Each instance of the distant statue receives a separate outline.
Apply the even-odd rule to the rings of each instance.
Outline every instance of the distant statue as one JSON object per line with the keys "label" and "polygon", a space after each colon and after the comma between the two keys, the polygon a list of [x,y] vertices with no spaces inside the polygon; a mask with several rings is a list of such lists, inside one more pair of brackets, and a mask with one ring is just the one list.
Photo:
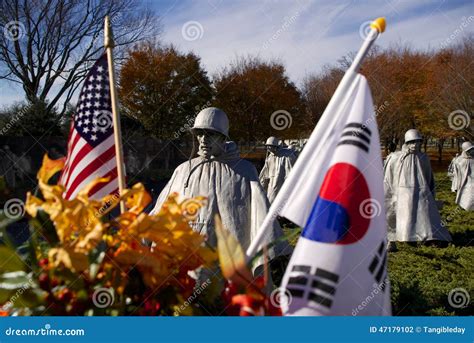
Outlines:
{"label": "distant statue", "polygon": [[455,179],[454,170],[455,162],[459,156],[459,154],[457,153],[450,163],[450,164],[448,167],[448,176],[451,180],[451,190],[452,192],[456,192],[457,182]]}
{"label": "distant statue", "polygon": [[462,145],[462,154],[454,159],[451,167],[453,176],[452,183],[452,187],[456,192],[456,203],[462,208],[468,211],[474,211],[474,145],[470,142],[464,142]]}
{"label": "distant statue", "polygon": [[139,174],[140,170],[140,163],[137,154],[132,151],[129,151],[126,157],[126,173],[131,175],[135,175]]}
{"label": "distant statue", "polygon": [[[191,223],[195,231],[207,236],[207,242],[214,247],[217,241],[215,230],[214,215],[219,214],[225,229],[229,230],[239,241],[245,251],[250,245],[265,217],[268,211],[269,204],[265,194],[260,185],[257,172],[253,164],[240,158],[238,148],[235,142],[229,141],[229,124],[227,114],[218,108],[211,107],[203,110],[198,114],[191,132],[198,142],[198,157],[190,159],[177,167],[168,183],[159,196],[152,213],[157,213],[168,196],[173,192],[177,192],[181,199],[199,196],[207,196],[207,205],[201,209],[197,219]],[[279,256],[291,254],[291,248],[285,243],[280,242],[267,250],[269,259]],[[276,222],[273,231],[266,238],[266,244],[274,241],[282,236],[282,230]],[[260,260],[255,267],[263,262]]]}
{"label": "distant statue", "polygon": [[386,149],[387,153],[385,160],[384,158],[384,170],[385,172],[385,168],[388,162],[393,156],[393,155],[396,151],[397,145],[394,141],[392,141],[387,145]]}
{"label": "distant statue", "polygon": [[440,216],[435,199],[435,186],[433,174],[428,156],[420,151],[422,139],[421,135],[416,129],[409,129],[405,135],[405,143],[400,151],[392,153],[385,167],[384,180],[388,227],[388,241],[451,241],[451,237],[446,228],[442,225]]}
{"label": "distant statue", "polygon": [[298,157],[301,151],[299,143],[296,141],[292,141],[289,146],[289,149],[292,150],[296,158]]}
{"label": "distant statue", "polygon": [[282,148],[280,145],[280,141],[275,137],[269,137],[266,142],[267,153],[264,166],[261,171],[259,178],[263,188],[265,190],[270,203],[274,201],[284,182],[288,176],[295,161],[296,157],[292,149]]}

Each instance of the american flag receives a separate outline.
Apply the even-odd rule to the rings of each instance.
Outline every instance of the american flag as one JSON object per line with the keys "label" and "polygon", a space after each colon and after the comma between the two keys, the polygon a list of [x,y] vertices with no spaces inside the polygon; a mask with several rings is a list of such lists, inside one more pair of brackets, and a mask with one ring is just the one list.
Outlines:
{"label": "american flag", "polygon": [[74,198],[80,190],[97,177],[110,177],[109,182],[96,185],[89,193],[90,198],[99,198],[109,194],[118,192],[117,166],[114,139],[107,58],[106,53],[96,61],[88,73],[82,88],[72,122],[68,142],[68,150],[66,163],[60,178],[60,183],[66,187],[65,198],[70,199]]}

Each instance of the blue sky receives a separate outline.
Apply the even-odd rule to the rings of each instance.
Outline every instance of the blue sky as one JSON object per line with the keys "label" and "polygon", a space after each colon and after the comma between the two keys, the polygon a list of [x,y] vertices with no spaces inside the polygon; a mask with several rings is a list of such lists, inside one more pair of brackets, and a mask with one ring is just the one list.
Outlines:
{"label": "blue sky", "polygon": [[[381,47],[388,47],[395,44],[407,44],[418,49],[438,49],[443,43],[459,41],[466,32],[474,32],[474,0],[469,1],[453,0],[411,1],[407,0],[375,1],[261,0],[242,0],[238,1],[222,0],[146,0],[148,5],[156,9],[163,23],[163,32],[161,38],[164,43],[172,43],[184,52],[193,51],[201,56],[203,65],[211,75],[227,65],[239,55],[257,55],[263,58],[277,59],[285,64],[289,77],[299,86],[306,75],[320,71],[325,64],[333,63],[343,56],[359,48],[367,22],[379,16],[385,16],[387,20],[387,31],[376,41]],[[3,81],[0,85],[0,107],[23,98],[22,89]],[[188,36],[182,29],[190,26],[198,31],[190,31]]]}

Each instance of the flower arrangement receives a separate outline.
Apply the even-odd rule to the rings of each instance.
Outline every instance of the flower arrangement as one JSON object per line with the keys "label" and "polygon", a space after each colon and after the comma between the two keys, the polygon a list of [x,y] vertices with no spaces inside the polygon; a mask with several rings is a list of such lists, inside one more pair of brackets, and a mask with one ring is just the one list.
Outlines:
{"label": "flower arrangement", "polygon": [[[272,305],[264,292],[265,278],[253,278],[246,263],[242,249],[235,238],[225,230],[216,216],[216,226],[218,245],[217,249],[206,245],[205,237],[192,230],[190,224],[206,201],[202,196],[179,202],[177,194],[172,194],[163,205],[159,213],[150,215],[143,211],[152,200],[142,184],[137,184],[118,195],[109,195],[99,200],[90,199],[87,194],[98,184],[108,180],[98,178],[82,189],[74,199],[68,200],[63,198],[64,186],[52,183],[53,176],[64,167],[64,159],[52,160],[45,156],[38,174],[38,194],[27,193],[25,209],[30,218],[30,239],[20,247],[15,247],[8,237],[5,227],[7,222],[2,220],[3,243],[0,247],[0,255],[5,262],[0,268],[0,301],[3,315],[203,315],[207,314],[248,315],[279,315],[279,308]],[[203,288],[189,273],[199,268],[206,268],[214,271],[212,279],[207,280],[206,289],[196,296],[196,291]],[[126,211],[115,215],[118,205],[122,200],[126,206]],[[213,304],[210,310],[203,311],[203,304]],[[186,300],[196,298],[200,300],[193,303]]]}

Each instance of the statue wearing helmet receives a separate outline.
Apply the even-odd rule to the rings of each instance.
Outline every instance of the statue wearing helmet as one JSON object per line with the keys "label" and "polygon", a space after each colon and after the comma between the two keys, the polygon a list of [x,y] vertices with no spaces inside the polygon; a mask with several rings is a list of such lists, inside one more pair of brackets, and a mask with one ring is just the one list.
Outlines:
{"label": "statue wearing helmet", "polygon": [[450,166],[453,178],[452,179],[452,190],[456,191],[456,203],[465,210],[470,211],[474,211],[474,146],[471,142],[465,141],[461,147],[462,151],[460,156],[456,157],[453,161]]}
{"label": "statue wearing helmet", "polygon": [[275,137],[269,137],[266,142],[265,145],[267,149],[267,153],[264,166],[261,171],[259,178],[263,188],[266,192],[270,203],[272,203],[282,186],[285,180],[288,176],[295,161],[296,157],[293,150],[280,147],[280,140]]}
{"label": "statue wearing helmet", "polygon": [[[196,220],[191,223],[193,229],[207,236],[207,243],[213,246],[217,244],[214,222],[214,216],[219,213],[224,227],[235,235],[245,252],[256,234],[268,211],[269,204],[266,196],[260,185],[256,169],[251,163],[240,158],[238,148],[235,142],[229,141],[229,122],[226,113],[217,108],[211,107],[202,110],[197,116],[191,131],[198,143],[198,157],[193,158],[177,167],[168,183],[159,195],[152,213],[157,213],[168,196],[174,192],[178,193],[181,199],[202,196],[207,197],[207,204],[200,211]],[[291,254],[291,248],[286,243],[281,243],[268,250],[270,259],[277,256]],[[267,237],[267,244],[281,237],[283,233],[279,225],[275,223],[273,233]],[[261,261],[254,265],[254,270]]]}
{"label": "statue wearing helmet", "polygon": [[451,241],[451,237],[448,231],[441,223],[441,219],[435,199],[435,188],[433,174],[428,156],[420,151],[422,136],[416,129],[406,131],[405,142],[401,151],[393,152],[384,169],[385,200],[386,204],[388,228],[388,238],[390,242],[399,241]]}

